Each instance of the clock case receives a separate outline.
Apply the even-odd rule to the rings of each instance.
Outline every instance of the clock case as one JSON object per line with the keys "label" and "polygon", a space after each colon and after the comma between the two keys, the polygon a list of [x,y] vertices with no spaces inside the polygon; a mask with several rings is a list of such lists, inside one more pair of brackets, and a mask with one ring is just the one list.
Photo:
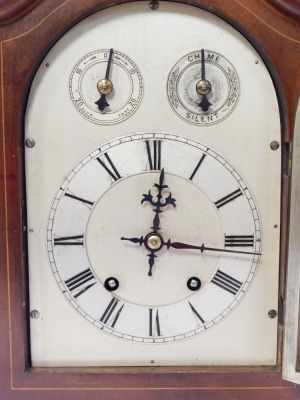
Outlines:
{"label": "clock case", "polygon": [[[1,70],[1,135],[0,166],[1,172],[0,195],[0,265],[1,269],[0,290],[1,317],[0,334],[0,399],[104,399],[108,398],[133,399],[191,399],[195,398],[208,399],[300,399],[300,393],[296,384],[282,378],[298,381],[298,319],[299,296],[297,282],[299,274],[299,256],[297,252],[297,237],[299,240],[299,194],[294,183],[299,175],[299,162],[300,110],[296,119],[300,86],[300,31],[299,26],[300,8],[297,0],[284,1],[238,0],[227,2],[216,0],[196,0],[182,1],[213,13],[230,23],[250,41],[265,61],[277,92],[282,124],[282,202],[281,245],[278,330],[278,361],[276,367],[193,367],[43,368],[32,368],[30,360],[28,289],[26,245],[26,218],[24,162],[24,116],[31,83],[41,62],[51,47],[65,32],[82,19],[95,12],[124,1],[101,0],[71,1],[48,0],[40,1],[2,1],[0,6]],[[291,214],[291,229],[289,238],[289,220]],[[293,171],[293,183],[291,177]]]}

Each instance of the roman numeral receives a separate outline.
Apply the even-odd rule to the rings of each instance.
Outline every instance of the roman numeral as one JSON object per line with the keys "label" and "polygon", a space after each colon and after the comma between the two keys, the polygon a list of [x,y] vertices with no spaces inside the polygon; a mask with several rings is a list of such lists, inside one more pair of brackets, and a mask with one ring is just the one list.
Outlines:
{"label": "roman numeral", "polygon": [[58,237],[54,238],[54,245],[61,245],[65,246],[72,245],[79,245],[83,246],[84,242],[83,239],[84,235],[75,235],[77,236],[62,237]]}
{"label": "roman numeral", "polygon": [[90,281],[95,279],[93,274],[90,269],[87,269],[65,281],[65,283],[68,288],[72,294],[75,293],[74,298],[76,298],[83,294],[85,292],[95,284],[96,282],[91,283]]}
{"label": "roman numeral", "polygon": [[[161,145],[162,141],[156,140],[151,141],[147,140],[146,143],[147,152],[150,170],[161,170]],[[153,148],[151,152],[151,147],[150,143],[152,142],[152,146]]]}
{"label": "roman numeral", "polygon": [[254,235],[225,235],[225,247],[253,247],[254,243]]}
{"label": "roman numeral", "polygon": [[88,205],[93,206],[94,202],[92,202],[88,200],[81,198],[69,193],[65,193],[65,196],[70,198],[81,202]]}
{"label": "roman numeral", "polygon": [[241,287],[242,286],[242,282],[241,282],[220,270],[218,270],[211,282],[223,289],[234,295],[236,295]]}
{"label": "roman numeral", "polygon": [[207,154],[203,154],[201,158],[196,166],[196,167],[191,175],[189,179],[192,180],[193,180],[194,177],[201,165],[204,160],[204,159],[206,155]]}
{"label": "roman numeral", "polygon": [[160,323],[159,319],[158,310],[156,310],[156,314],[154,309],[149,309],[149,336],[153,337],[154,336],[161,336]]}
{"label": "roman numeral", "polygon": [[112,178],[116,181],[122,177],[120,175],[116,168],[111,159],[107,153],[105,153],[104,156],[106,159],[109,165],[108,167],[105,162],[100,159],[100,157],[96,158],[97,160],[100,164],[108,173]]}
{"label": "roman numeral", "polygon": [[190,302],[188,302],[192,311],[196,318],[198,320],[203,324],[205,323],[204,319],[201,316]]}
{"label": "roman numeral", "polygon": [[124,307],[124,303],[120,308],[116,307],[118,306],[120,301],[117,299],[113,297],[111,301],[109,303],[103,314],[100,319],[101,322],[113,328],[114,328]]}
{"label": "roman numeral", "polygon": [[237,198],[243,194],[241,190],[239,189],[237,189],[237,190],[231,193],[226,196],[215,202],[215,204],[218,209],[229,203]]}

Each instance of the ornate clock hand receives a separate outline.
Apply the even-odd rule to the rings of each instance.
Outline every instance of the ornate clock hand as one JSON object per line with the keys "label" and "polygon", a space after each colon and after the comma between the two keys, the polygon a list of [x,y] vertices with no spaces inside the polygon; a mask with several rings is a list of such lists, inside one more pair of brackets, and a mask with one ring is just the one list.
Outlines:
{"label": "ornate clock hand", "polygon": [[202,96],[202,99],[200,103],[199,102],[199,106],[204,112],[208,111],[208,109],[212,104],[208,101],[207,96],[207,94],[209,94],[211,90],[211,84],[207,79],[206,81],[205,72],[205,58],[204,49],[201,49],[201,79],[196,85],[196,89],[198,93]]}
{"label": "ornate clock hand", "polygon": [[162,248],[164,244],[163,238],[158,234],[154,232],[150,232],[145,238],[142,236],[139,238],[129,238],[121,237],[121,240],[125,240],[142,245],[143,244],[144,244],[146,248],[150,251],[156,252]]}
{"label": "ornate clock hand", "polygon": [[144,239],[142,235],[140,238],[129,238],[121,237],[121,240],[125,240],[129,241],[133,243],[139,243],[141,247],[141,245],[144,243]]}
{"label": "ornate clock hand", "polygon": [[200,246],[192,245],[179,242],[173,242],[172,243],[170,239],[167,242],[163,242],[163,246],[164,244],[168,249],[171,247],[177,249],[189,249],[200,250],[202,254],[205,251],[225,252],[230,253],[248,254],[253,255],[261,255],[261,253],[255,252],[247,252],[243,251],[231,250],[219,248],[208,247],[204,245],[204,243]]}
{"label": "ornate clock hand", "polygon": [[[154,263],[154,259],[157,257],[154,253],[160,249],[162,245],[162,241],[160,237],[156,235],[160,227],[160,221],[159,214],[164,211],[160,209],[163,208],[170,204],[171,204],[176,208],[175,199],[171,197],[171,192],[164,202],[161,201],[163,197],[162,192],[164,189],[168,189],[168,186],[163,184],[164,180],[164,169],[162,169],[159,179],[159,184],[155,183],[154,185],[158,190],[157,201],[153,202],[153,197],[150,190],[149,190],[148,194],[144,194],[141,203],[146,201],[150,203],[154,208],[155,216],[153,220],[152,233],[148,234],[143,242],[145,246],[151,253],[147,255],[149,258],[149,269],[148,276],[152,276],[152,270]],[[142,238],[140,238],[139,244],[143,244],[141,242]]]}
{"label": "ornate clock hand", "polygon": [[153,226],[150,228],[153,229],[153,232],[156,232],[161,229],[160,226],[160,221],[159,214],[164,211],[160,210],[170,204],[172,204],[175,208],[176,206],[175,202],[176,200],[175,199],[171,197],[171,193],[169,193],[169,195],[165,200],[164,202],[161,201],[163,197],[162,193],[163,189],[168,189],[168,186],[163,184],[164,180],[164,169],[162,169],[161,172],[159,179],[159,184],[155,183],[154,186],[158,189],[157,200],[158,201],[153,202],[153,197],[151,194],[151,190],[149,190],[148,194],[143,194],[143,198],[141,202],[142,203],[146,201],[150,203],[152,206],[156,207],[153,211],[155,212],[155,216],[153,222]]}
{"label": "ornate clock hand", "polygon": [[152,276],[152,269],[154,264],[154,260],[157,256],[155,255],[153,251],[151,251],[151,253],[147,255],[149,258],[149,267],[148,276]]}
{"label": "ornate clock hand", "polygon": [[113,86],[112,82],[108,79],[112,60],[113,50],[111,47],[109,54],[109,57],[106,70],[105,78],[99,81],[97,85],[97,89],[101,95],[100,99],[96,102],[94,103],[98,105],[98,110],[103,111],[106,107],[110,106],[109,105],[106,100],[106,95],[110,93],[113,90]]}
{"label": "ornate clock hand", "polygon": [[142,245],[143,243],[150,252],[151,253],[147,255],[149,258],[149,269],[148,276],[152,276],[152,269],[154,264],[154,260],[157,256],[154,254],[162,248],[163,244],[163,240],[161,236],[155,232],[150,232],[144,239],[142,235],[140,238],[129,238],[121,237],[121,240],[125,240]]}

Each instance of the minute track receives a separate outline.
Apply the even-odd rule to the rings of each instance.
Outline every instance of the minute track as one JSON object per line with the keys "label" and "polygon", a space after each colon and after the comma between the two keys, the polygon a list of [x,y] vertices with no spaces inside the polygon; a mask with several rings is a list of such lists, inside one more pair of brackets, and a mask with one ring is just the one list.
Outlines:
{"label": "minute track", "polygon": [[[75,308],[85,312],[84,318],[92,323],[104,333],[125,340],[148,344],[176,342],[206,331],[223,317],[222,311],[239,303],[250,285],[262,253],[260,227],[251,194],[246,184],[226,160],[213,150],[193,140],[162,133],[142,133],[122,137],[97,148],[78,163],[60,185],[61,189],[53,209],[54,223],[49,222],[50,257],[55,260],[54,271],[60,280],[64,295]],[[94,278],[88,274],[86,283],[81,276],[76,289],[75,271],[83,271],[88,264]],[[119,287],[112,293],[103,284],[110,276],[119,280]],[[193,292],[186,283],[193,277],[201,282],[201,286]],[[159,142],[163,151],[163,170],[157,170],[159,155]],[[210,310],[206,304],[212,303],[215,293],[220,297],[217,308]],[[231,202],[222,206],[219,211],[215,204],[218,200]],[[147,151],[147,141],[150,145],[152,170]],[[229,278],[225,278],[215,271],[225,271]],[[245,214],[247,218],[245,224],[239,225]],[[112,262],[116,252],[122,257]],[[234,279],[239,281],[237,289]],[[108,238],[112,245],[107,246]]]}

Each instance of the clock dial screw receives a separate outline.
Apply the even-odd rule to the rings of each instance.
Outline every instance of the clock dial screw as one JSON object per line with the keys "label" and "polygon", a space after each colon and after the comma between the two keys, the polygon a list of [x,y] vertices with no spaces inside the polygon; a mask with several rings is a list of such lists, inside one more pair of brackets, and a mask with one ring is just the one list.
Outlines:
{"label": "clock dial screw", "polygon": [[30,313],[30,317],[33,319],[39,319],[40,317],[40,315],[39,311],[35,310],[32,310]]}
{"label": "clock dial screw", "polygon": [[279,147],[279,143],[276,141],[272,141],[270,145],[270,148],[275,151],[276,149],[277,151]]}
{"label": "clock dial screw", "polygon": [[277,315],[277,311],[273,309],[269,311],[268,314],[268,315],[270,319],[274,319]]}
{"label": "clock dial screw", "polygon": [[153,1],[150,1],[149,6],[150,9],[153,10],[157,10],[159,7],[159,2],[155,0],[151,0]]}
{"label": "clock dial screw", "polygon": [[201,282],[199,278],[195,277],[190,277],[192,278],[189,278],[187,282],[187,286],[191,291],[195,291],[199,290],[201,286]]}
{"label": "clock dial screw", "polygon": [[27,140],[26,138],[25,144],[27,148],[33,148],[35,145],[35,140],[32,138],[28,138]]}
{"label": "clock dial screw", "polygon": [[109,291],[113,291],[117,290],[119,286],[119,282],[116,278],[112,277],[110,277],[106,279],[104,284],[105,288]]}

